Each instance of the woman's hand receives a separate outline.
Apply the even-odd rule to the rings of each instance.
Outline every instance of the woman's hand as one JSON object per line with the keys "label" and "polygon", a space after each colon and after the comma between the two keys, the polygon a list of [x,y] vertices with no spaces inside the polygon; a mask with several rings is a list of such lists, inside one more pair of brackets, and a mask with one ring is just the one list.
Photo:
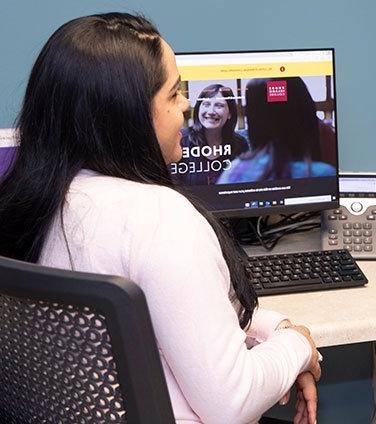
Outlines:
{"label": "woman's hand", "polygon": [[[315,342],[312,338],[309,330],[307,327],[299,325],[294,325],[287,319],[280,322],[276,329],[277,330],[289,328],[299,332],[301,334],[306,337],[311,346],[311,359],[308,367],[306,371],[310,371],[317,382],[321,378],[321,368],[319,362],[319,354],[316,348]],[[280,402],[287,399],[282,398]]]}
{"label": "woman's hand", "polygon": [[[315,381],[318,381],[321,375],[321,368],[319,362],[322,358],[316,348],[316,346],[307,327],[298,325],[299,326],[294,325],[288,320],[283,320],[276,329],[284,329],[288,328],[293,329],[306,337],[311,347],[311,359],[307,371],[302,373],[297,377],[296,384],[297,391],[296,412],[294,419],[294,424],[316,424],[317,420],[316,416],[317,412],[317,391]],[[284,405],[288,403],[290,398],[290,391],[288,391],[279,402],[279,404]]]}
{"label": "woman's hand", "polygon": [[[304,372],[297,377],[296,384],[297,393],[296,408],[296,414],[294,418],[294,424],[315,424],[317,421],[316,413],[317,415],[317,391],[314,379],[310,372]],[[279,402],[280,405],[285,405],[289,402],[290,398],[290,390]]]}
{"label": "woman's hand", "polygon": [[316,424],[317,420],[317,391],[315,381],[311,373],[309,372],[304,372],[298,376],[296,382],[297,390],[296,413],[293,423],[296,424]]}
{"label": "woman's hand", "polygon": [[321,375],[321,368],[319,362],[319,353],[316,348],[315,342],[313,340],[307,327],[303,326],[294,326],[294,324],[291,328],[298,332],[306,337],[311,346],[311,359],[308,367],[306,371],[310,372],[314,378],[316,382],[320,379]]}

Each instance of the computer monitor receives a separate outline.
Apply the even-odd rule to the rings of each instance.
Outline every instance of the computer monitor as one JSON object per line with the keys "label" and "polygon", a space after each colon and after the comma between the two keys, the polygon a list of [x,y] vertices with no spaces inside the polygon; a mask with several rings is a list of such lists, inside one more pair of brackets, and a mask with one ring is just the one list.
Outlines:
{"label": "computer monitor", "polygon": [[338,206],[338,158],[334,58],[334,48],[323,49],[223,52],[177,53],[177,63],[181,78],[181,89],[190,101],[190,109],[186,114],[181,140],[183,156],[179,162],[171,164],[170,171],[173,179],[219,216],[258,216],[268,214],[328,209]]}

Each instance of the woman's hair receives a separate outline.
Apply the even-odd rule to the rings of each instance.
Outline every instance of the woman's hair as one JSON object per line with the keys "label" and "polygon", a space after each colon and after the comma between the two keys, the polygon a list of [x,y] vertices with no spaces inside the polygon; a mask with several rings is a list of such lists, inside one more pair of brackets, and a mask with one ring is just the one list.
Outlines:
{"label": "woman's hair", "polygon": [[[59,215],[63,227],[63,210],[66,194],[73,178],[84,167],[108,176],[117,177],[144,183],[163,185],[175,189],[160,149],[153,125],[151,105],[155,95],[166,81],[166,73],[163,65],[161,38],[156,28],[145,18],[124,13],[109,13],[75,19],[63,25],[51,37],[41,51],[31,72],[18,122],[19,134],[19,151],[12,167],[0,183],[0,255],[31,262],[37,262],[53,219]],[[242,305],[239,315],[240,326],[244,327],[250,320],[257,301],[254,291],[250,289],[246,282],[244,267],[235,258],[235,248],[226,236],[225,231],[200,205],[194,205],[207,218],[217,235],[228,266],[236,295]]]}
{"label": "woman's hair", "polygon": [[[308,165],[313,160],[320,160],[320,145],[319,126],[315,104],[303,80],[298,77],[287,77],[285,78],[253,79],[248,82],[245,95],[246,101],[245,113],[247,118],[249,139],[251,150],[243,155],[242,159],[253,157],[265,148],[272,158],[261,179],[280,178],[291,178],[290,162],[295,161],[306,161]],[[269,102],[267,96],[267,82],[286,80],[287,101]]]}
{"label": "woman's hair", "polygon": [[214,97],[221,94],[226,101],[229,109],[230,119],[227,120],[222,128],[222,139],[224,143],[231,145],[231,153],[235,156],[243,152],[245,144],[243,138],[235,133],[235,128],[237,123],[238,113],[233,91],[228,87],[226,87],[221,84],[213,84],[204,88],[199,95],[193,110],[193,126],[190,128],[188,137],[192,145],[202,146],[207,144],[205,133],[205,129],[201,123],[199,117],[199,110],[202,103],[205,99]]}

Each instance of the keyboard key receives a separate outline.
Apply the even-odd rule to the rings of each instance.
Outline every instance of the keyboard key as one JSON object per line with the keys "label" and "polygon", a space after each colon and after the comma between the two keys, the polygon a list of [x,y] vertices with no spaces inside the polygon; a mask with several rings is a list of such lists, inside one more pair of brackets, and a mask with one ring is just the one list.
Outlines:
{"label": "keyboard key", "polygon": [[355,264],[351,263],[345,263],[347,264],[343,264],[341,268],[344,270],[352,270],[357,268],[357,266]]}
{"label": "keyboard key", "polygon": [[278,277],[271,277],[270,281],[271,279],[271,282],[276,283],[274,282],[279,282],[280,281]]}
{"label": "keyboard key", "polygon": [[[312,285],[320,282],[318,278],[317,281],[313,280],[304,280],[304,281],[297,279],[299,280],[291,281],[289,282],[288,286],[290,287],[294,287],[303,286],[307,284],[311,284]],[[266,288],[274,288],[281,287],[279,288],[286,287],[286,286],[285,282],[280,282],[278,283],[263,283],[263,287]]]}
{"label": "keyboard key", "polygon": [[341,282],[342,280],[342,278],[338,276],[334,276],[336,277],[333,277],[333,281],[336,282]]}

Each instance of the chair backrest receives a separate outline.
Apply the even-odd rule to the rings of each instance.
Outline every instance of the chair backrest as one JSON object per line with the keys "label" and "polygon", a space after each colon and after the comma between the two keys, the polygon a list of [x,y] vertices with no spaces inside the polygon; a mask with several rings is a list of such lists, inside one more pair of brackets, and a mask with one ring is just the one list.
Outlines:
{"label": "chair backrest", "polygon": [[84,424],[88,423],[171,424],[175,422],[145,297],[141,289],[132,282],[119,277],[74,272],[48,268],[0,257],[0,422],[9,424],[30,423],[61,423]]}

